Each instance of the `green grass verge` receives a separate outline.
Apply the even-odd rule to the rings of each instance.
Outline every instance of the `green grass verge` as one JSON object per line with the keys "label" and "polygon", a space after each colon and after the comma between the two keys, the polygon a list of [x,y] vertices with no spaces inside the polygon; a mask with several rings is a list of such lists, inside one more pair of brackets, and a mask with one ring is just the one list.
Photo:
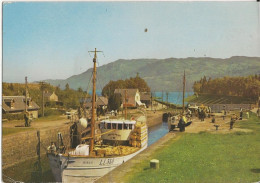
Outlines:
{"label": "green grass verge", "polygon": [[196,96],[189,98],[188,96],[188,102],[198,103],[209,104],[211,103],[216,104],[226,104],[230,103],[235,104],[254,104],[255,102],[254,100],[249,98],[236,96],[232,96],[216,95],[204,94],[200,94],[197,98]]}
{"label": "green grass verge", "polygon": [[[255,182],[260,180],[260,160],[259,156],[260,148],[260,121],[254,114],[248,121],[236,122],[242,128],[252,129],[254,132],[246,133],[239,132],[227,134],[211,134],[206,132],[195,134],[181,134],[181,137],[176,142],[174,139],[166,144],[166,146],[156,151],[149,157],[138,164],[124,179],[125,182],[147,182],[151,183],[164,182],[208,182],[212,183],[217,182],[226,182],[230,183],[235,182]],[[149,168],[149,160],[154,158],[160,160],[160,169],[156,170]]]}
{"label": "green grass verge", "polygon": [[58,120],[65,119],[67,118],[60,116],[62,115],[50,115],[52,116],[47,116],[38,118],[33,121],[34,122],[38,122],[47,121]]}
{"label": "green grass verge", "polygon": [[2,130],[2,135],[4,136],[20,132],[29,131],[34,129],[32,128],[24,128],[26,127],[22,128],[24,127],[20,128],[11,128],[3,127]]}
{"label": "green grass verge", "polygon": [[183,100],[186,102],[189,102],[194,99],[196,99],[196,95],[192,95],[187,97]]}

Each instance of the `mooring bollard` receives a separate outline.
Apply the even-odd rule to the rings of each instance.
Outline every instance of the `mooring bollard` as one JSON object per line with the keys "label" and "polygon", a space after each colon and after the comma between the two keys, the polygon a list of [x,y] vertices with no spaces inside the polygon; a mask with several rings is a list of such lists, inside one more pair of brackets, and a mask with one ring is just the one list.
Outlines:
{"label": "mooring bollard", "polygon": [[151,159],[153,160],[150,160],[150,168],[159,169],[159,160],[155,159]]}
{"label": "mooring bollard", "polygon": [[218,129],[219,125],[214,125],[216,128],[216,132]]}

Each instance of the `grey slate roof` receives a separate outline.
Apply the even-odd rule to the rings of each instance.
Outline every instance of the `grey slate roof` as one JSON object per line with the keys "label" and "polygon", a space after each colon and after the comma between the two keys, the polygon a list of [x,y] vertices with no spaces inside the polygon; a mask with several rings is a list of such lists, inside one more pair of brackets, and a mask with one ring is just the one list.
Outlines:
{"label": "grey slate roof", "polygon": [[[15,112],[24,111],[25,109],[25,96],[3,96],[2,99],[2,107],[5,112]],[[41,108],[33,101],[31,101],[31,106],[27,105],[27,109],[30,110],[38,110]],[[13,108],[11,108],[8,104],[8,102],[12,102],[11,101],[15,102],[13,104]],[[28,98],[28,101],[32,99]]]}
{"label": "grey slate roof", "polygon": [[[107,106],[108,104],[108,99],[105,97],[101,96],[97,96],[96,105],[99,106]],[[84,101],[86,102],[86,107],[92,107],[92,98],[88,98]]]}
{"label": "grey slate roof", "polygon": [[122,97],[126,96],[125,95],[125,90],[126,90],[126,93],[127,97],[134,97],[135,96],[138,91],[139,93],[139,90],[137,89],[119,89],[115,89],[114,93],[116,94],[117,93],[121,94]]}
{"label": "grey slate roof", "polygon": [[142,92],[140,93],[140,97],[141,99],[139,100],[149,100],[150,102],[151,98],[151,93],[149,92]]}
{"label": "grey slate roof", "polygon": [[48,93],[44,93],[44,97],[49,97],[54,93],[52,93],[46,92]]}

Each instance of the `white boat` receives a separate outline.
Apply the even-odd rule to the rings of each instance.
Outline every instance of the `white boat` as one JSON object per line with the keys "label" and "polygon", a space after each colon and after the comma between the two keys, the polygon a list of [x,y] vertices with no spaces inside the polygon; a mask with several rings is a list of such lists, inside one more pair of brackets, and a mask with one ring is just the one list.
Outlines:
{"label": "white boat", "polygon": [[[66,150],[60,150],[63,148],[55,147],[53,143],[48,149],[48,153],[47,153],[52,172],[57,182],[93,182],[106,174],[112,170],[130,159],[142,151],[147,148],[148,138],[148,129],[145,120],[135,121],[136,120],[118,119],[109,120],[111,119],[103,120],[97,125],[95,121],[95,110],[92,110],[91,133],[90,137],[81,138],[81,141],[90,140],[90,143],[81,143],[74,149]],[[95,125],[99,127],[101,134],[95,134]],[[95,50],[93,78],[95,78],[95,70],[96,50]],[[93,92],[95,98],[95,79],[93,79]],[[92,105],[95,109],[95,99],[93,98],[93,103]],[[61,134],[60,134],[61,143],[63,146]],[[95,142],[95,140],[100,142]]]}
{"label": "white boat", "polygon": [[[107,146],[96,146],[93,150],[97,153],[93,156],[89,156],[89,145],[83,144],[78,145],[76,149],[72,150],[67,153],[48,153],[49,162],[52,169],[52,172],[57,182],[92,182],[103,176],[118,166],[122,164],[130,159],[142,151],[147,148],[147,127],[145,124],[142,128],[144,129],[143,135],[143,139],[137,140],[138,136],[136,138],[136,145],[132,146],[126,144],[113,147]],[[116,129],[111,133],[107,133],[101,137],[104,139],[110,139],[109,142],[118,141],[117,139],[122,139],[121,144],[123,142],[122,138],[126,138],[129,140],[123,141],[126,143],[134,142],[132,137],[135,131],[136,132],[135,128],[136,124],[134,120],[130,122],[134,125],[132,130],[126,129]],[[122,126],[128,123],[124,121],[111,121],[116,123],[110,123],[112,127],[112,125],[117,124],[117,128],[121,124]],[[129,151],[127,152],[115,152],[115,154],[107,154],[106,150],[115,150],[116,147],[120,151]],[[104,121],[104,124],[109,124],[108,121]],[[138,146],[138,142],[142,144]]]}

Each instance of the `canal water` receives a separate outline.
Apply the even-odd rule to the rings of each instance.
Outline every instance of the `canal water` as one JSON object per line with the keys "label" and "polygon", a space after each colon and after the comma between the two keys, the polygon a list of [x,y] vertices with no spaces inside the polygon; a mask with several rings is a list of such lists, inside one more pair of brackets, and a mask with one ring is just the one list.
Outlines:
{"label": "canal water", "polygon": [[[40,161],[40,162],[36,159],[24,162],[17,165],[13,167],[11,167],[5,170],[3,170],[3,181],[6,182],[10,182],[12,181],[8,181],[8,177],[12,178],[13,180],[25,182],[55,182],[55,180],[52,174],[51,169],[49,165],[48,159],[46,155],[42,155]],[[162,123],[162,124],[154,126],[149,128],[148,139],[148,146],[149,146],[160,139],[161,138],[168,133],[168,128],[167,123]]]}
{"label": "canal water", "polygon": [[[183,93],[181,92],[167,92],[168,94],[168,98],[166,92],[152,92],[153,96],[154,97],[158,97],[160,101],[163,97],[163,101],[166,102],[172,103],[180,105],[182,104],[182,97]],[[185,92],[185,98],[189,97],[190,96],[194,95],[194,92]],[[98,91],[96,92],[98,96],[101,96],[102,91]]]}
{"label": "canal water", "polygon": [[162,124],[154,126],[149,128],[148,133],[148,146],[149,146],[157,141],[161,138],[168,133],[169,129],[168,131],[168,124],[164,122]]}
{"label": "canal water", "polygon": [[[161,100],[163,99],[164,102],[167,102],[176,104],[181,105],[182,103],[182,94],[183,96],[182,92],[168,92],[168,98],[166,92],[155,92],[154,91],[153,96],[160,98],[158,99]],[[185,92],[185,98],[189,97],[190,96],[194,95],[194,92]]]}

